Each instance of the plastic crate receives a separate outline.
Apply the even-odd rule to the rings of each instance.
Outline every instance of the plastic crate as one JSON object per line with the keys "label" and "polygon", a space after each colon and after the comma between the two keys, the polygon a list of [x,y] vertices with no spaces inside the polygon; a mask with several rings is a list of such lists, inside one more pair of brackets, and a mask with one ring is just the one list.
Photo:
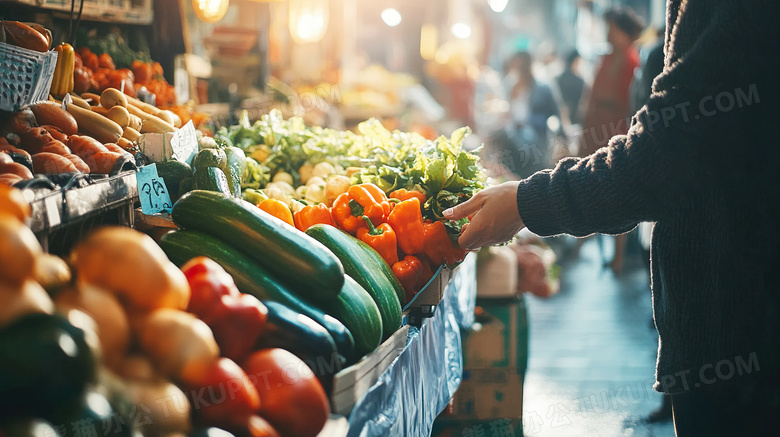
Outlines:
{"label": "plastic crate", "polygon": [[49,94],[50,88],[56,65],[57,53],[53,51],[43,53],[18,47],[4,43],[0,43],[0,110],[15,111],[25,105],[47,99]]}
{"label": "plastic crate", "polygon": [[112,176],[106,175],[68,174],[49,176],[40,176],[24,182],[20,188],[32,207],[32,216],[28,224],[46,252],[61,256],[67,256],[71,249],[90,232],[99,227],[109,225],[132,227],[134,223],[134,204],[139,201],[135,171],[125,171]]}

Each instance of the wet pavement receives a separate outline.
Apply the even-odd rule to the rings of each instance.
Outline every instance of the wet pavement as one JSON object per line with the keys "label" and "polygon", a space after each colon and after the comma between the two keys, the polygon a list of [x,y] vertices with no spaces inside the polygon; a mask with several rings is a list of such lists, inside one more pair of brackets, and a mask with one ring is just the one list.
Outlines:
{"label": "wet pavement", "polygon": [[[585,241],[578,256],[558,257],[562,270],[560,293],[548,299],[526,296],[530,325],[529,364],[524,385],[524,434],[530,437],[609,437],[613,436],[674,437],[672,421],[650,424],[644,419],[661,405],[662,395],[652,390],[657,346],[656,332],[651,323],[651,298],[647,269],[638,250],[627,254],[624,270],[619,276],[603,266],[605,259],[611,259],[612,239],[608,237],[594,237]],[[572,246],[573,239],[554,241],[557,253]]]}

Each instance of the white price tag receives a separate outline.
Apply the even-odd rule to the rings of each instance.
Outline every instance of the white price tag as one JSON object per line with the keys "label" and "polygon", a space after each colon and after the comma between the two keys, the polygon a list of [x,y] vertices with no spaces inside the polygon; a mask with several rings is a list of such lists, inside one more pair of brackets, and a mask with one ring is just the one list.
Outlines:
{"label": "white price tag", "polygon": [[72,99],[70,94],[69,93],[65,95],[62,102],[62,109],[67,111],[67,106],[72,103]]}
{"label": "white price tag", "polygon": [[170,142],[174,157],[180,161],[189,164],[194,156],[198,151],[198,142],[196,133],[192,121],[190,121],[172,135]]}
{"label": "white price tag", "polygon": [[59,205],[61,198],[54,196],[48,196],[44,201],[44,203],[48,225],[51,228],[61,225],[61,219],[59,211]]}

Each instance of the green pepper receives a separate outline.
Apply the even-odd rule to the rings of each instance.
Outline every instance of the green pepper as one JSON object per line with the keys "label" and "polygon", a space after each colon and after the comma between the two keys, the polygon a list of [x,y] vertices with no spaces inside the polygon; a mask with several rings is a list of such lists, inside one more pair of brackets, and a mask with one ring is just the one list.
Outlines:
{"label": "green pepper", "polygon": [[251,188],[247,188],[243,194],[244,200],[255,205],[256,205],[268,199],[268,196],[261,190],[256,190]]}
{"label": "green pepper", "polygon": [[2,361],[0,376],[0,412],[7,416],[20,416],[33,414],[37,417],[50,418],[65,405],[75,403],[84,395],[87,385],[95,381],[96,364],[92,353],[85,339],[85,332],[71,325],[66,319],[58,315],[38,314],[30,314],[20,318],[0,331],[0,357]]}
{"label": "green pepper", "polygon": [[221,149],[208,148],[200,150],[191,161],[191,166],[193,171],[204,170],[208,167],[217,167],[221,169],[225,168],[227,161],[226,153]]}

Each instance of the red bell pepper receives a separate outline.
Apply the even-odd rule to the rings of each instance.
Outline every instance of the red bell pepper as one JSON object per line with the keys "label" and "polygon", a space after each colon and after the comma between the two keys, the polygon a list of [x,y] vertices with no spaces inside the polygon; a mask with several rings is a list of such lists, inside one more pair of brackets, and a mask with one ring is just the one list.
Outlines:
{"label": "red bell pepper", "polygon": [[184,265],[183,270],[192,290],[191,297],[187,310],[197,316],[211,328],[223,356],[240,361],[253,351],[257,340],[264,330],[268,312],[266,307],[257,298],[239,292],[231,276],[217,263],[206,257],[196,257]]}
{"label": "red bell pepper", "polygon": [[417,257],[408,254],[404,259],[393,264],[392,267],[393,272],[396,277],[401,283],[404,289],[405,293],[406,302],[409,302],[420,288],[418,286],[421,277],[423,273],[423,265]]}
{"label": "red bell pepper", "polygon": [[436,266],[443,264],[450,266],[458,263],[464,260],[467,252],[450,239],[443,222],[439,221],[427,222],[423,225],[424,230],[425,244],[424,253],[431,261]]}

